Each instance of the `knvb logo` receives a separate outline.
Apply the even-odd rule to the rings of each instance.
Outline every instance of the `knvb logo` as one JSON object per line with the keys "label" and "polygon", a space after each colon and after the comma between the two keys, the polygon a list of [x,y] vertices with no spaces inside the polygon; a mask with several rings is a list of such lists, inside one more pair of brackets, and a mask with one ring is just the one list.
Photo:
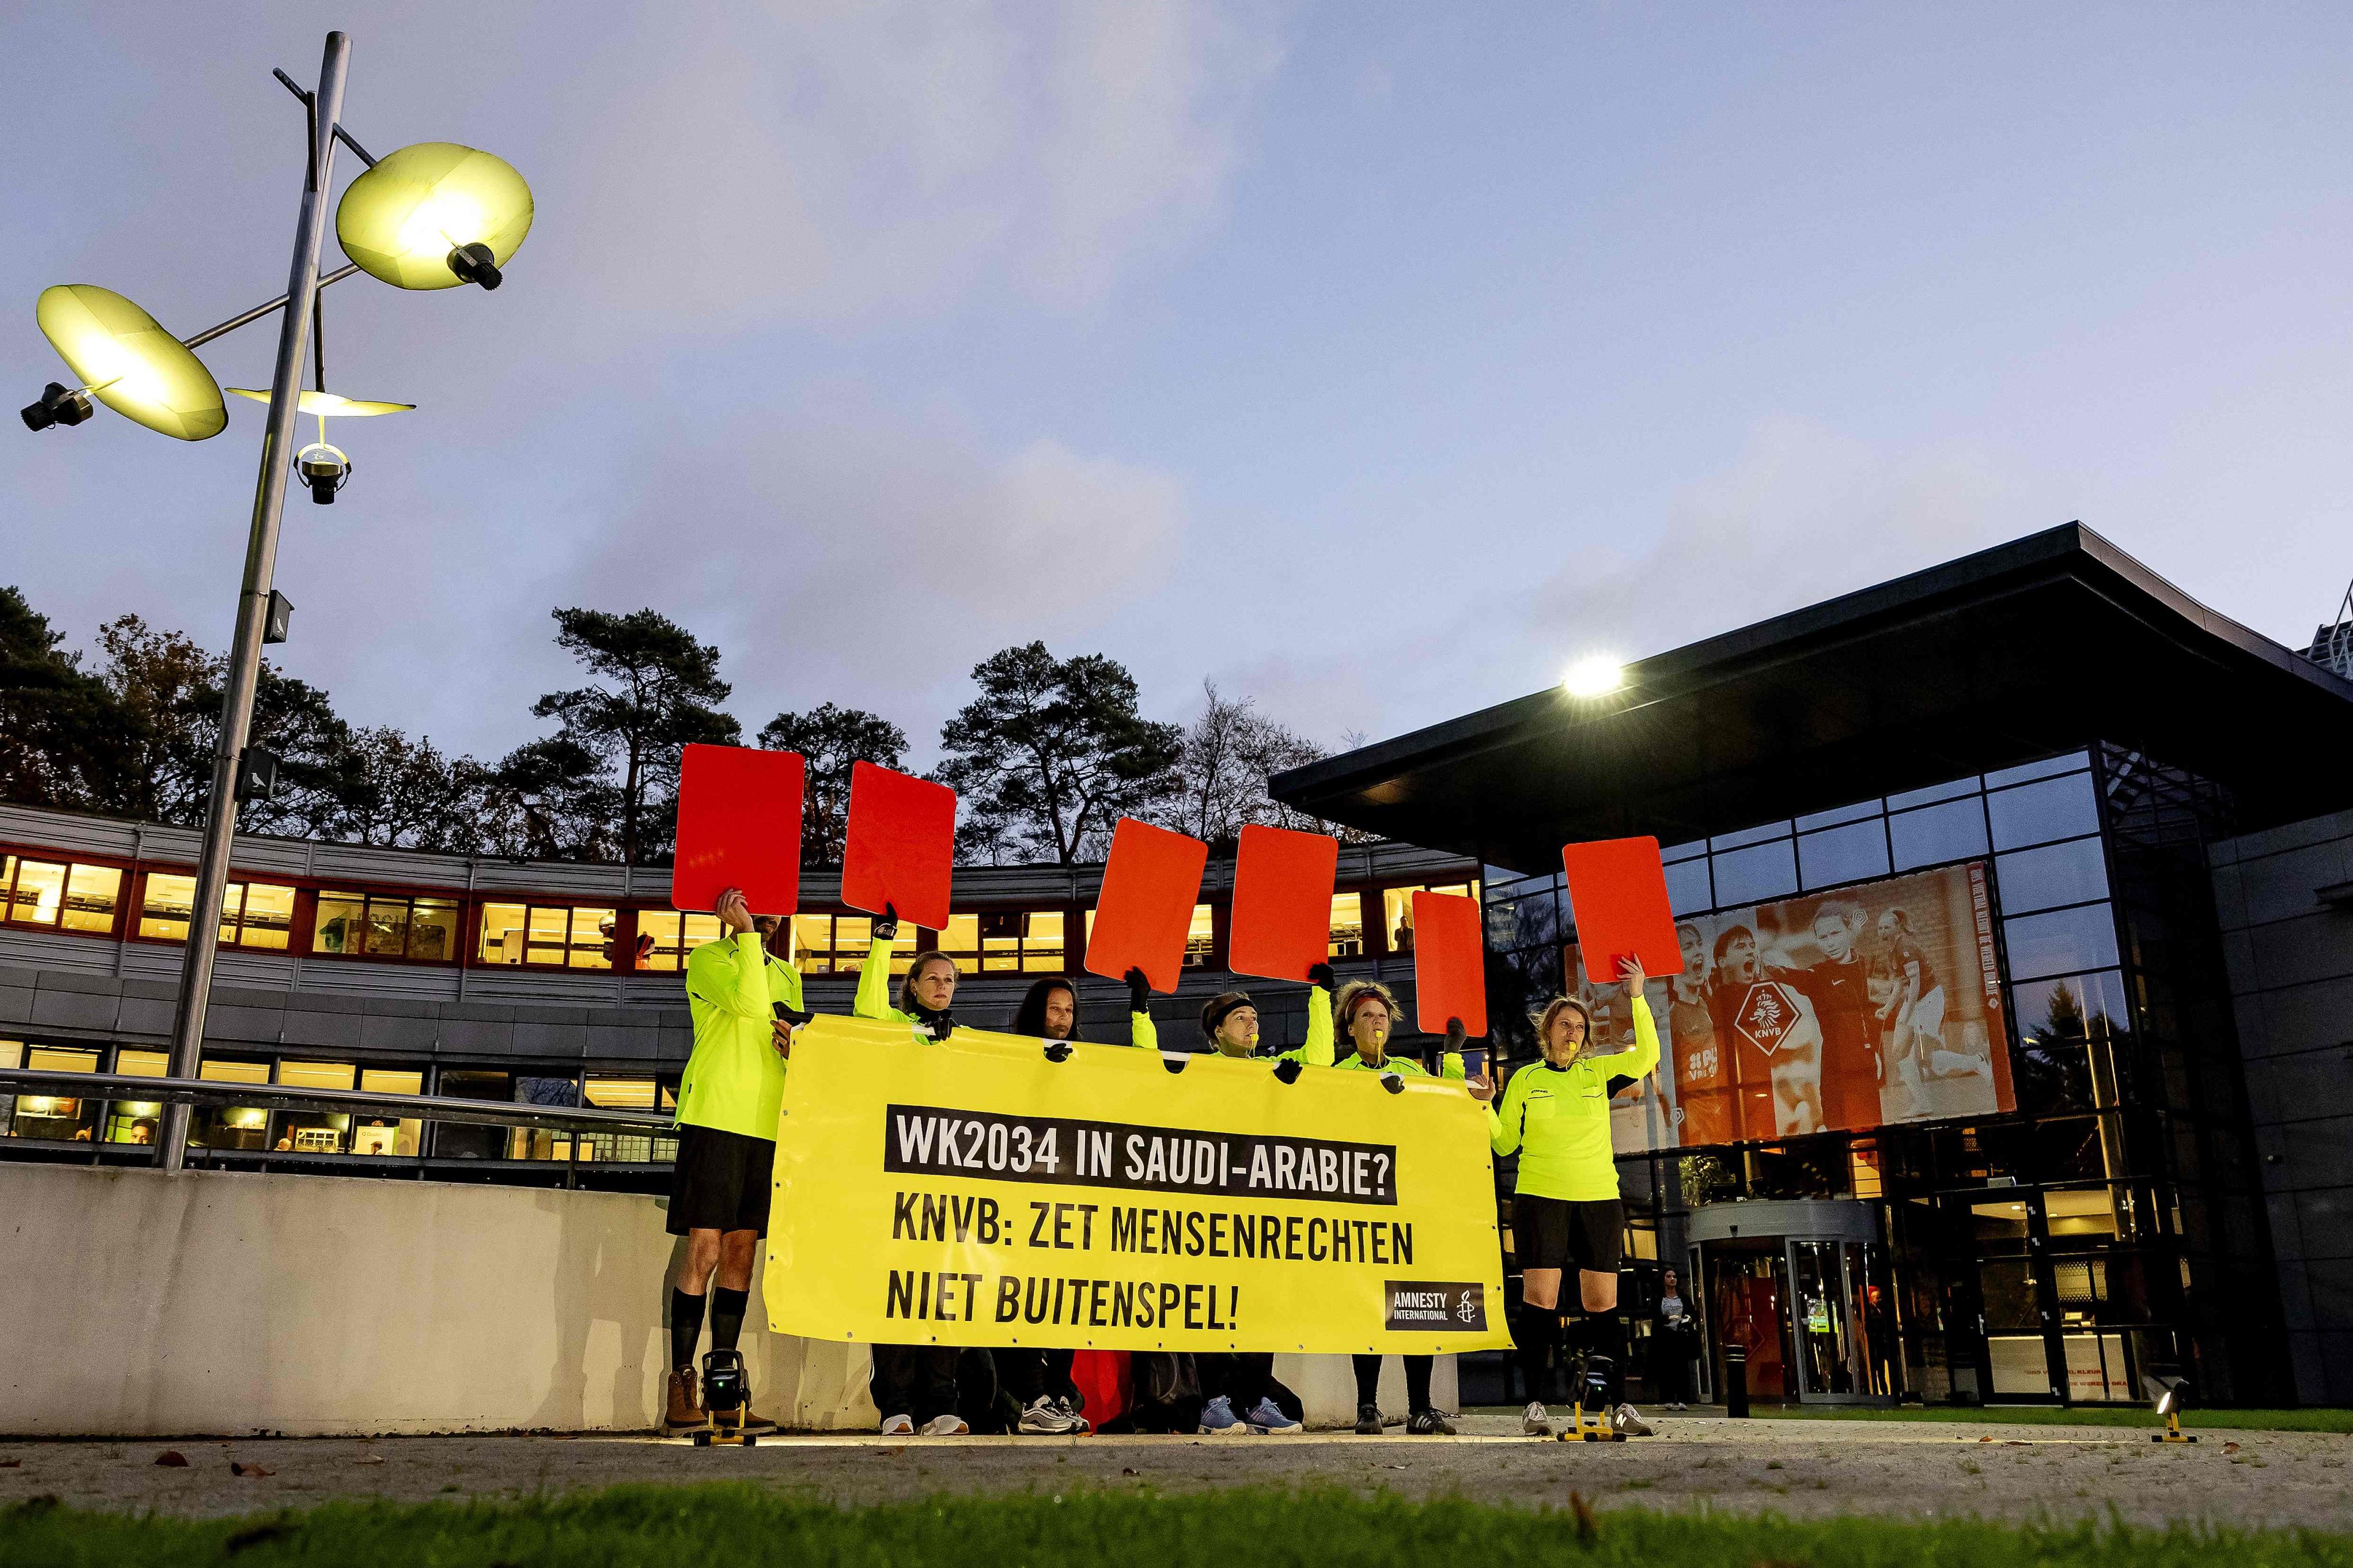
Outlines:
{"label": "knvb logo", "polygon": [[1387,1306],[1385,1327],[1390,1331],[1420,1331],[1484,1332],[1488,1327],[1482,1284],[1473,1282],[1388,1281],[1385,1284]]}
{"label": "knvb logo", "polygon": [[1761,1050],[1768,1054],[1776,1050],[1797,1021],[1797,1013],[1784,989],[1776,982],[1759,982],[1752,986],[1743,1000],[1736,1022],[1740,1033]]}

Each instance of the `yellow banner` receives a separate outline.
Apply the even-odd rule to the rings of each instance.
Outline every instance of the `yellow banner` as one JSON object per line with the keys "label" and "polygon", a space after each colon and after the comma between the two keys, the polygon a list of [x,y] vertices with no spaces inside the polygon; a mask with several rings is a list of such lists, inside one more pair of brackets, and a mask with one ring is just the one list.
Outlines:
{"label": "yellow banner", "polygon": [[1039,1040],[960,1028],[943,1045],[917,1039],[906,1026],[820,1016],[796,1039],[780,1124],[764,1290],[774,1331],[827,1341],[1150,1350],[1434,1353],[1506,1346],[1493,1168],[1482,1110],[1459,1083],[1410,1079],[1393,1095],[1372,1074],[1309,1068],[1285,1086],[1265,1062],[1178,1057],[1124,1047],[1078,1045],[1065,1063],[1047,1061]]}

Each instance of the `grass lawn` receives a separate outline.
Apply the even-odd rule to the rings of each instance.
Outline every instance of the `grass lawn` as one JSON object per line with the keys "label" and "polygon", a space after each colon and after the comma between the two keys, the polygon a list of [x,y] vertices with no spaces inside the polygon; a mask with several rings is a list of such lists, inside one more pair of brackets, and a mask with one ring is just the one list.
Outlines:
{"label": "grass lawn", "polygon": [[738,1485],[669,1489],[634,1486],[557,1500],[414,1506],[331,1504],[308,1512],[208,1522],[86,1513],[37,1501],[0,1512],[0,1561],[19,1568],[63,1564],[330,1564],[342,1568],[380,1564],[972,1564],[981,1568],[1219,1562],[1267,1565],[1386,1563],[1625,1564],[1629,1568],[1775,1568],[1799,1563],[1924,1568],[2056,1564],[2265,1568],[2272,1564],[2353,1564],[2353,1537],[2274,1531],[2127,1531],[2091,1525],[2046,1530],[1963,1522],[1916,1524],[1859,1519],[1818,1523],[1636,1512],[1528,1511],[1464,1501],[1419,1502],[1259,1489],[1172,1497],[1093,1493],[913,1500],[873,1509],[847,1509]]}

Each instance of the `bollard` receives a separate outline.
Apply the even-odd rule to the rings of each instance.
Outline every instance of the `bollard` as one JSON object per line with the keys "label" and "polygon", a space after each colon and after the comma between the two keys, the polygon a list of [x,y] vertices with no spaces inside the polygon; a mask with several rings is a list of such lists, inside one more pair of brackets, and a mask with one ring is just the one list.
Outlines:
{"label": "bollard", "polygon": [[1727,1417],[1745,1418],[1749,1416],[1748,1391],[1746,1385],[1747,1347],[1742,1344],[1733,1343],[1725,1345],[1723,1355],[1723,1397]]}

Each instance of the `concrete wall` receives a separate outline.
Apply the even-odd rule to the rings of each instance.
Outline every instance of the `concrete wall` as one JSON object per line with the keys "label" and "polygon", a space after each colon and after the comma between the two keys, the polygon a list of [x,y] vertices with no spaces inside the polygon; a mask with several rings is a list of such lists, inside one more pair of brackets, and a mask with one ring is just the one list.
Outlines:
{"label": "concrete wall", "polygon": [[[0,1434],[116,1436],[272,1433],[301,1435],[514,1429],[643,1429],[659,1420],[666,1367],[665,1279],[674,1253],[658,1199],[637,1195],[297,1175],[192,1172],[174,1180],[151,1172],[0,1163],[0,1324],[7,1325],[8,1352],[0,1358]],[[743,1348],[761,1411],[796,1428],[872,1428],[865,1349],[768,1334],[757,1277]],[[1280,1356],[1277,1373],[1309,1401],[1311,1421],[1335,1425],[1355,1415],[1346,1358]],[[1385,1369],[1383,1405],[1403,1409],[1402,1373],[1393,1358]],[[1440,1360],[1434,1394],[1443,1407],[1455,1400],[1452,1357]]]}
{"label": "concrete wall", "polygon": [[2216,845],[2211,852],[2217,903],[2244,1061],[2249,1102],[2275,1251],[2298,1397],[2307,1404],[2353,1405],[2353,904],[2324,901],[2318,894],[2353,881],[2353,811],[2313,819]]}

